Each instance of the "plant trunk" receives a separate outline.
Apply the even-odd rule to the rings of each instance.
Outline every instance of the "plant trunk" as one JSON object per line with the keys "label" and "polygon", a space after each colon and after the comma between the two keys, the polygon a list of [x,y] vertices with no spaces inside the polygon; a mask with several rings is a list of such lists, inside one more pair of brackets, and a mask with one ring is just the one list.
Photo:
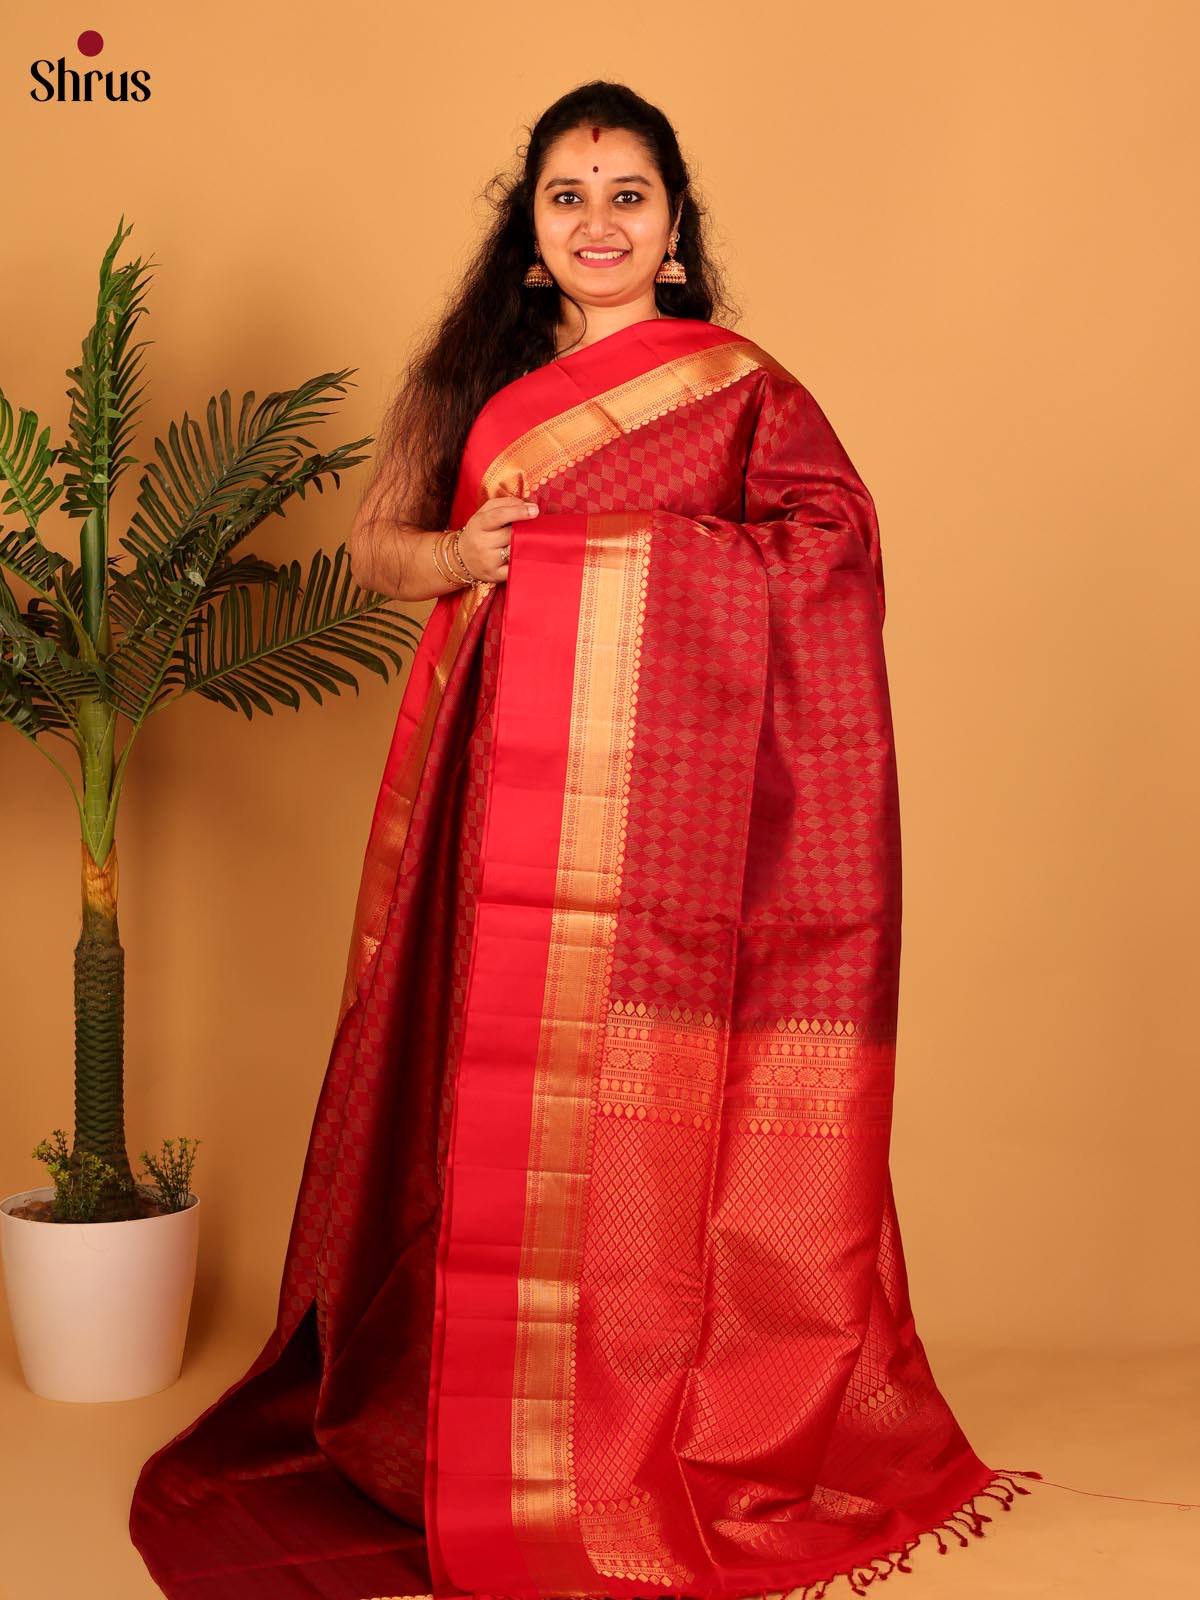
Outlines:
{"label": "plant trunk", "polygon": [[124,952],[119,940],[117,913],[118,861],[114,839],[102,867],[96,863],[86,842],[82,842],[82,926],[74,962],[75,1040],[75,1160],[85,1150],[110,1163],[118,1175],[102,1187],[93,1220],[97,1222],[127,1220],[140,1216],[135,1191],[118,1189],[120,1179],[133,1181],[125,1143],[123,1064],[124,982]]}

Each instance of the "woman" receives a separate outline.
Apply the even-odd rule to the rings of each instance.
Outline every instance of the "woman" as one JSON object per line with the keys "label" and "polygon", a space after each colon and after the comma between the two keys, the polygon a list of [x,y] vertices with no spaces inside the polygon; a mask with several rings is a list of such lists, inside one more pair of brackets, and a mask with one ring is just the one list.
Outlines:
{"label": "woman", "polygon": [[561,98],[534,126],[521,175],[502,192],[495,227],[397,398],[351,541],[358,581],[410,601],[437,597],[407,684],[369,838],[343,1000],[288,1244],[276,1328],[250,1371],[142,1468],[130,1519],[133,1538],[166,1595],[198,1600],[286,1597],[750,1595],[887,1575],[928,1530],[983,1531],[982,1497],[1007,1507],[1022,1486],[975,1455],[934,1382],[911,1315],[889,1171],[901,894],[896,775],[881,628],[885,598],[873,501],[811,394],[761,348],[711,320],[724,303],[676,136],[662,114],[623,86],[593,82]]}

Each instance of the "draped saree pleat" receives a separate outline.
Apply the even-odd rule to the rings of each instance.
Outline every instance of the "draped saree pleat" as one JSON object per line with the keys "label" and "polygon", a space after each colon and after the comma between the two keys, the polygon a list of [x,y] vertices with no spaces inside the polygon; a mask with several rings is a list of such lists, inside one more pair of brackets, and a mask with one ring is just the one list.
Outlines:
{"label": "draped saree pleat", "polygon": [[975,1454],[937,1387],[913,1321],[888,1161],[896,1048],[901,886],[896,770],[882,635],[884,585],[874,504],[812,395],[756,344],[708,323],[668,319],[635,325],[506,387],[480,411],[463,457],[452,521],[499,492],[537,497],[542,514],[514,525],[509,582],[439,599],[415,657],[371,824],[334,1046],[321,1089],[286,1255],[276,1326],[251,1369],[142,1467],[130,1531],[163,1592],[180,1600],[387,1600],[400,1596],[747,1596],[895,1569],[929,1530],[982,1530],[981,1496],[1006,1509],[1023,1487]]}

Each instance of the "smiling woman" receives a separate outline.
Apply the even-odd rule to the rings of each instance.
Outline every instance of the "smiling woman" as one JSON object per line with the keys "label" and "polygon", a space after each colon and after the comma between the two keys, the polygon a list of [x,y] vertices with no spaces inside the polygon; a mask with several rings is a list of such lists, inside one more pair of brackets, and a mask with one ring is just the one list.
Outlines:
{"label": "smiling woman", "polygon": [[900,948],[900,842],[878,525],[871,496],[813,395],[764,348],[713,320],[719,298],[689,177],[667,118],[621,85],[573,90],[539,119],[491,234],[401,390],[355,537],[360,581],[436,601],[406,686],[368,840],[339,1015],[292,1222],[275,1327],[251,1369],[142,1467],[130,1516],[132,1538],[170,1600],[422,1600],[759,1596],[902,1572],[922,1536],[976,1534],[1025,1487],[975,1453],[937,1386],[915,1326],[889,1169]]}
{"label": "smiling woman", "polygon": [[678,226],[679,212],[673,209],[663,178],[654,174],[643,140],[628,130],[581,126],[561,134],[548,154],[551,175],[539,182],[535,196],[533,223],[539,255],[560,290],[564,314],[559,354],[603,336],[629,320],[631,312],[650,319],[656,315],[655,279]]}
{"label": "smiling woman", "polygon": [[477,507],[449,546],[440,532],[449,516],[467,434],[490,398],[521,377],[634,323],[680,317],[709,323],[733,318],[720,270],[707,245],[704,213],[672,127],[662,112],[620,84],[593,83],[565,95],[545,111],[532,130],[521,172],[492,180],[496,218],[445,312],[418,346],[381,430],[376,469],[350,537],[355,573],[361,584],[408,601],[452,594],[463,579],[507,580],[508,526],[536,508],[506,501]]}

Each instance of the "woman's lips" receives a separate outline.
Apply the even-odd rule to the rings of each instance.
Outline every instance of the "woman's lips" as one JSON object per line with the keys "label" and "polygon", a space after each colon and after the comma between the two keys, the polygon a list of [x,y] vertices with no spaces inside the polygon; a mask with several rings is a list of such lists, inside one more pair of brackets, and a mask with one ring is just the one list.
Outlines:
{"label": "woman's lips", "polygon": [[630,254],[630,250],[624,249],[617,255],[601,259],[589,258],[579,252],[575,252],[575,257],[583,266],[593,268],[602,268],[611,267],[621,264]]}

